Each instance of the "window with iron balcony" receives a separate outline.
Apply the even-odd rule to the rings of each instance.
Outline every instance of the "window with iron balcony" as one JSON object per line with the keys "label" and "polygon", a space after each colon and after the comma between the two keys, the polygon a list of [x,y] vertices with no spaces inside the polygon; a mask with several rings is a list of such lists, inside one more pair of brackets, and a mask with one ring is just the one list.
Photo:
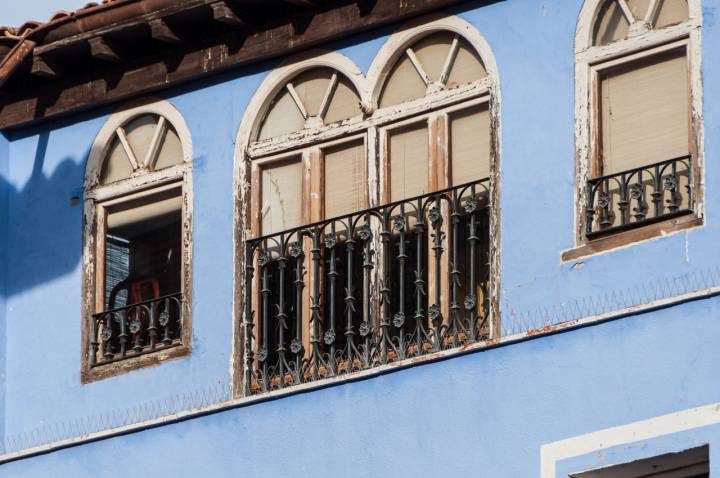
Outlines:
{"label": "window with iron balcony", "polygon": [[184,354],[189,351],[190,316],[188,299],[190,268],[188,244],[191,214],[188,198],[190,187],[190,147],[189,134],[178,112],[169,103],[158,102],[127,109],[112,116],[99,134],[88,162],[85,190],[85,293],[83,377],[87,382]]}
{"label": "window with iron balcony", "polygon": [[578,114],[577,127],[579,198],[578,211],[578,242],[589,253],[697,225],[701,219],[701,182],[702,167],[700,101],[699,44],[700,26],[697,2],[684,0],[602,0],[588,3],[585,9],[588,15],[579,24],[576,51],[576,70]]}
{"label": "window with iron balcony", "polygon": [[490,227],[495,212],[492,171],[495,154],[492,119],[493,85],[483,59],[469,41],[457,32],[438,29],[425,30],[406,40],[387,60],[378,78],[376,108],[368,107],[362,93],[364,77],[327,66],[313,66],[312,60],[282,80],[269,101],[247,150],[250,178],[250,239],[245,242],[245,394],[255,394],[355,372],[455,348],[490,338],[494,334]]}

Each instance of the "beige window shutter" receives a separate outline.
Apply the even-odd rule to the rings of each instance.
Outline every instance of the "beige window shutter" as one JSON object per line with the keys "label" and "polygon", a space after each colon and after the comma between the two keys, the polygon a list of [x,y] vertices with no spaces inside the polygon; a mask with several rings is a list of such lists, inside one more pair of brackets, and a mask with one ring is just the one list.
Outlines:
{"label": "beige window shutter", "polygon": [[594,45],[605,45],[623,39],[627,36],[629,28],[629,24],[621,8],[616,0],[612,0],[607,2],[600,12],[595,26]]}
{"label": "beige window shutter", "polygon": [[660,5],[657,12],[657,18],[655,22],[655,28],[662,28],[689,20],[689,9],[687,0],[660,0]]}
{"label": "beige window shutter", "polygon": [[128,178],[133,172],[133,168],[129,160],[124,148],[116,135],[108,149],[101,176],[101,184],[107,184]]}
{"label": "beige window shutter", "polygon": [[263,140],[288,134],[293,132],[302,130],[304,128],[305,120],[287,89],[283,89],[274,100],[269,109],[266,115],[258,135],[258,140]]}
{"label": "beige window shutter", "polygon": [[181,142],[175,130],[170,126],[159,139],[161,141],[156,161],[153,170],[159,170],[169,167],[183,164],[183,154]]}
{"label": "beige window shutter", "polygon": [[145,158],[150,145],[158,123],[158,118],[153,115],[143,115],[132,120],[123,127],[129,144],[138,162],[141,163]]}
{"label": "beige window shutter", "polygon": [[322,102],[328,87],[332,74],[331,70],[323,68],[318,68],[304,72],[291,81],[292,84],[309,116],[318,116]]}
{"label": "beige window shutter", "polygon": [[425,95],[427,87],[410,60],[404,53],[396,64],[392,69],[388,77],[379,101],[380,107],[385,107],[398,104],[415,99],[421,98]]}
{"label": "beige window shutter", "polygon": [[601,125],[604,174],[609,174],[689,154],[689,110],[687,61],[685,54],[666,56],[640,65],[636,64],[630,69],[626,68],[609,72],[601,77]]}
{"label": "beige window shutter", "polygon": [[[651,0],[626,0],[635,18],[641,20],[645,18],[647,14],[648,10],[650,6]],[[612,0],[616,2],[618,0]]]}
{"label": "beige window shutter", "polygon": [[350,144],[345,144],[324,150],[324,202],[325,218],[335,217],[365,209],[365,191],[368,185],[365,170],[365,149],[364,142],[360,141]]}
{"label": "beige window shutter", "polygon": [[481,106],[455,113],[450,116],[450,145],[452,185],[458,185],[488,177],[490,172],[490,116],[487,106]]}
{"label": "beige window shutter", "polygon": [[429,136],[427,122],[396,130],[390,132],[388,140],[390,159],[390,173],[391,201],[396,201],[428,193]]}
{"label": "beige window shutter", "polygon": [[261,185],[261,197],[260,212],[262,219],[262,234],[267,235],[301,225],[302,199],[302,162],[298,158],[280,162],[263,168],[261,174],[262,178]]}
{"label": "beige window shutter", "polygon": [[339,79],[326,113],[324,119],[324,124],[330,124],[363,114],[360,109],[360,99],[355,90],[352,86],[349,80],[341,77]]}
{"label": "beige window shutter", "polygon": [[447,81],[447,87],[452,88],[464,84],[470,83],[486,77],[488,73],[482,63],[480,58],[471,46],[465,41],[461,39],[456,56]]}

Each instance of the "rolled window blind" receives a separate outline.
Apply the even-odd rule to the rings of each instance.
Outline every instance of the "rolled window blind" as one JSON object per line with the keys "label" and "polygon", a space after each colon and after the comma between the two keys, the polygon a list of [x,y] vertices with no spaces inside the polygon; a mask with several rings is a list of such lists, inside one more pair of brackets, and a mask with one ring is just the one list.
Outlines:
{"label": "rolled window blind", "polygon": [[486,106],[482,106],[452,114],[450,118],[450,140],[452,184],[457,185],[488,177],[490,170],[490,115]]}
{"label": "rolled window blind", "polygon": [[640,65],[636,64],[630,69],[626,68],[609,72],[601,78],[601,122],[603,157],[603,174],[609,174],[688,154],[689,150],[689,118],[688,73],[685,53],[655,58]]}
{"label": "rolled window blind", "polygon": [[302,162],[297,158],[272,165],[262,170],[261,201],[262,232],[263,236],[301,225],[302,197]]}
{"label": "rolled window blind", "polygon": [[388,140],[390,157],[390,168],[391,200],[396,201],[428,193],[429,164],[429,136],[427,123],[420,124],[400,129],[390,132]]}
{"label": "rolled window blind", "polygon": [[329,148],[324,151],[325,187],[324,207],[326,218],[335,217],[365,209],[365,190],[368,184],[365,172],[365,149],[364,142],[360,141],[349,145],[345,144],[338,147]]}

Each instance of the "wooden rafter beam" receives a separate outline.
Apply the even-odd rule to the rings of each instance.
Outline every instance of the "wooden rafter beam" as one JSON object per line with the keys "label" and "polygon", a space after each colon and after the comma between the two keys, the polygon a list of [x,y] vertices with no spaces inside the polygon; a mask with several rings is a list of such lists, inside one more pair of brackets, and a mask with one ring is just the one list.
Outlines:
{"label": "wooden rafter beam", "polygon": [[219,22],[238,27],[243,26],[245,23],[229,5],[225,1],[210,4],[213,12],[213,19]]}
{"label": "wooden rafter beam", "polygon": [[181,40],[168,24],[162,19],[155,19],[148,22],[151,29],[151,35],[153,39],[166,43],[175,44],[181,43]]}
{"label": "wooden rafter beam", "polygon": [[122,59],[121,55],[102,37],[90,38],[88,42],[90,46],[91,56],[98,59],[110,62],[120,62]]}
{"label": "wooden rafter beam", "polygon": [[285,2],[294,5],[308,8],[312,7],[316,7],[322,4],[323,3],[319,0],[282,0]]}
{"label": "wooden rafter beam", "polygon": [[56,66],[54,65],[45,58],[39,55],[34,55],[31,68],[31,74],[41,77],[46,78],[52,79],[57,78],[61,76]]}
{"label": "wooden rafter beam", "polygon": [[184,42],[172,51],[172,69],[168,65],[168,52],[160,53],[109,66],[104,70],[86,70],[32,90],[5,86],[5,93],[0,99],[0,130],[24,126],[55,117],[96,107],[146,94],[242,66],[280,56],[342,38],[373,28],[403,21],[436,10],[459,4],[466,0],[373,0],[373,7],[370,11],[359,8],[359,4],[349,3],[314,13],[311,27],[297,34],[290,18],[284,23],[253,32],[233,31],[208,39],[202,43]]}

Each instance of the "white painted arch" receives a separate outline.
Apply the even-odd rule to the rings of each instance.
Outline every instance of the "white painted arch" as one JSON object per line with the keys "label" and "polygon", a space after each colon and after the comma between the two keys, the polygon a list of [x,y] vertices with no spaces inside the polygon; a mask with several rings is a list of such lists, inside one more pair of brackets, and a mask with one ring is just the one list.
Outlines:
{"label": "white painted arch", "polygon": [[490,89],[497,88],[499,75],[496,61],[489,44],[481,33],[471,24],[459,17],[451,15],[437,14],[416,19],[406,24],[389,38],[382,47],[374,59],[368,71],[367,80],[371,88],[370,98],[374,107],[377,107],[380,94],[390,72],[398,60],[408,47],[425,37],[437,32],[452,32],[465,39],[477,52],[488,74]]}
{"label": "white painted arch", "polygon": [[127,104],[111,115],[99,131],[92,145],[86,165],[84,186],[86,190],[96,187],[99,183],[100,176],[107,153],[118,128],[123,126],[139,116],[150,114],[161,116],[170,123],[177,133],[182,145],[184,163],[191,163],[193,158],[191,134],[181,113],[169,102],[154,98],[145,99]]}

